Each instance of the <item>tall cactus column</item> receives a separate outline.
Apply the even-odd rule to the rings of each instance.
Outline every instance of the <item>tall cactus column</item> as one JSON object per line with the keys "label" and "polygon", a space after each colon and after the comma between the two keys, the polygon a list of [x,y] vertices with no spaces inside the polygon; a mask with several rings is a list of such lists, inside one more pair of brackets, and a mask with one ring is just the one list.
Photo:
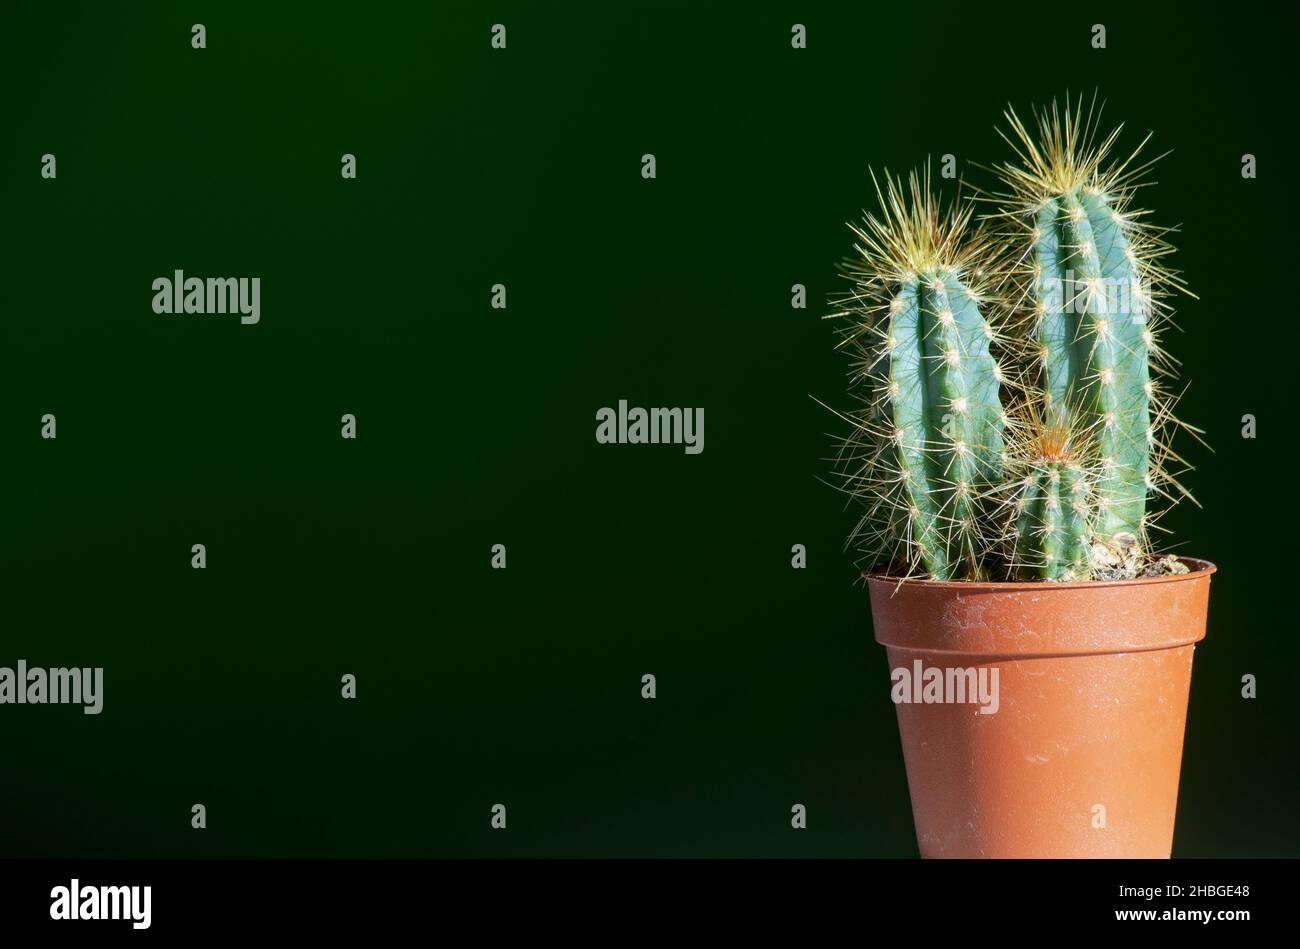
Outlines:
{"label": "tall cactus column", "polygon": [[1104,166],[1121,129],[1094,143],[1099,113],[1083,111],[1081,101],[1060,111],[1055,104],[1038,116],[1037,135],[1031,134],[1012,111],[1006,112],[1012,133],[1004,136],[1017,152],[1020,162],[1005,164],[998,170],[1010,193],[998,196],[1018,244],[1023,234],[1024,294],[1034,316],[1032,336],[1041,365],[1039,380],[1048,408],[1071,416],[1090,431],[1097,465],[1095,538],[1116,549],[1145,547],[1149,523],[1148,496],[1161,483],[1175,483],[1155,462],[1164,454],[1154,428],[1170,416],[1157,405],[1151,364],[1157,358],[1153,286],[1177,279],[1156,262],[1168,249],[1130,206],[1133,184],[1145,167],[1135,161],[1141,146],[1127,159]]}
{"label": "tall cactus column", "polygon": [[1137,259],[1124,232],[1124,219],[1099,189],[1083,186],[1045,200],[1037,214],[1033,254],[1036,330],[1043,370],[1042,385],[1051,406],[1080,413],[1085,424],[1092,426],[1101,470],[1097,490],[1097,534],[1109,538],[1128,533],[1135,541],[1143,537],[1151,432],[1148,311]]}

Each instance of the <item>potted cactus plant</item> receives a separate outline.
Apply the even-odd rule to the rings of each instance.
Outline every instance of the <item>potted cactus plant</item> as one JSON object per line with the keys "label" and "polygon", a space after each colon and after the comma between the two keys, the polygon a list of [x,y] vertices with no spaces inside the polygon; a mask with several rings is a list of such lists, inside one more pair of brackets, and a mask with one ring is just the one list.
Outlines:
{"label": "potted cactus plant", "polygon": [[849,424],[835,467],[860,518],[849,539],[861,555],[877,638],[888,654],[919,847],[923,857],[1169,857],[1194,644],[1204,637],[1211,563],[1165,554],[1153,526],[1159,510],[1188,495],[1177,480],[1187,467],[1169,446],[1175,430],[1198,431],[1176,420],[1163,382],[1173,366],[1159,342],[1181,279],[1164,264],[1171,247],[1134,204],[1134,186],[1148,166],[1139,155],[1113,159],[1120,130],[1099,136],[1100,109],[1068,99],[1039,113],[1032,131],[1008,108],[1006,138],[1016,156],[994,169],[1002,184],[944,208],[932,189],[928,170],[874,182],[879,209],[853,227],[856,253],[841,268],[852,289],[834,301],[857,407],[841,415]]}

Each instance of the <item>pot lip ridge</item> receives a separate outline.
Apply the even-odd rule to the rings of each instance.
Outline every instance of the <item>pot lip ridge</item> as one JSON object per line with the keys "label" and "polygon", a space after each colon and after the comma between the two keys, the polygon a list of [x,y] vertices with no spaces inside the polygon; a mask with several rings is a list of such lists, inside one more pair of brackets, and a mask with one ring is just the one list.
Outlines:
{"label": "pot lip ridge", "polygon": [[1178,560],[1190,568],[1189,573],[1109,580],[1090,580],[1061,582],[1041,581],[1006,581],[938,580],[899,577],[862,570],[861,575],[868,583],[903,588],[917,588],[974,592],[1030,590],[1039,592],[1073,590],[1094,588],[1111,589],[1119,587],[1189,581],[1206,578],[1217,571],[1217,566],[1212,562],[1200,558],[1177,556]]}

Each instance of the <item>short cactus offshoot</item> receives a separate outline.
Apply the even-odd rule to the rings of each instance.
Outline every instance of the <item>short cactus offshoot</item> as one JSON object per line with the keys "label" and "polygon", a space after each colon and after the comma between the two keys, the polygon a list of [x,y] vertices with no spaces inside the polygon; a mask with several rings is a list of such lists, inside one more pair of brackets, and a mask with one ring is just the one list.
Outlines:
{"label": "short cactus offshoot", "polygon": [[1090,499],[1085,473],[1081,467],[1067,461],[1048,461],[1037,465],[1025,479],[1025,489],[1017,522],[1013,564],[1031,570],[1046,580],[1074,580],[1087,578],[1091,544],[1089,519]]}
{"label": "short cactus offshoot", "polygon": [[1019,159],[998,169],[1007,193],[995,196],[1003,209],[1000,216],[1010,227],[1009,241],[1022,249],[1014,281],[1018,303],[1033,315],[1028,341],[1040,367],[1038,382],[1048,409],[1067,404],[1078,409],[1091,432],[1097,464],[1095,539],[1122,558],[1134,550],[1146,556],[1153,516],[1147,505],[1150,494],[1187,496],[1165,464],[1180,461],[1167,447],[1173,400],[1162,392],[1158,380],[1172,366],[1158,344],[1160,324],[1170,315],[1169,292],[1183,289],[1181,279],[1161,262],[1172,249],[1133,204],[1134,188],[1152,162],[1138,162],[1143,143],[1123,161],[1108,161],[1121,130],[1116,128],[1097,144],[1098,108],[1083,110],[1081,98],[1071,107],[1068,97],[1064,111],[1054,105],[1038,115],[1036,134],[1032,134],[1011,109],[1005,114],[1011,131],[1003,134]]}
{"label": "short cactus offshoot", "polygon": [[863,516],[850,540],[872,565],[888,565],[902,576],[919,574],[938,579],[973,578],[983,574],[979,558],[984,542],[981,507],[988,486],[1001,478],[1005,417],[998,391],[1004,375],[990,347],[999,338],[989,318],[988,248],[979,234],[970,234],[971,205],[953,206],[945,213],[931,190],[928,170],[903,182],[885,175],[884,190],[874,178],[880,210],[855,227],[857,257],[844,263],[841,271],[853,283],[851,294],[837,302],[839,316],[848,318],[842,342],[854,359],[851,386],[863,405],[848,417],[854,428],[840,455],[844,489],[863,504]]}
{"label": "short cactus offshoot", "polygon": [[1093,538],[1098,515],[1097,492],[1099,472],[1092,455],[1091,433],[1080,425],[1076,412],[1054,409],[1042,414],[1032,403],[1027,407],[1027,420],[1007,449],[1007,480],[1002,492],[1006,532],[1000,539],[998,554],[1005,556],[1008,578],[1070,581],[1090,578]]}

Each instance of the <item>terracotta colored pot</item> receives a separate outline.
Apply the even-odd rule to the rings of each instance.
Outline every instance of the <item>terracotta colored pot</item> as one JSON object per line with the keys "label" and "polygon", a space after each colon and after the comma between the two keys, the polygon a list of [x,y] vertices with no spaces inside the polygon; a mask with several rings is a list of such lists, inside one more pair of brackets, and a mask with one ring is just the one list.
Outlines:
{"label": "terracotta colored pot", "polygon": [[[1184,558],[1192,572],[1175,576],[1087,583],[991,583],[908,581],[867,576],[876,640],[886,646],[895,694],[896,706],[919,847],[922,857],[1170,857],[1194,643],[1204,638],[1211,563]],[[931,686],[929,697],[949,700],[928,705],[916,679]],[[977,684],[984,675],[983,708]]]}

